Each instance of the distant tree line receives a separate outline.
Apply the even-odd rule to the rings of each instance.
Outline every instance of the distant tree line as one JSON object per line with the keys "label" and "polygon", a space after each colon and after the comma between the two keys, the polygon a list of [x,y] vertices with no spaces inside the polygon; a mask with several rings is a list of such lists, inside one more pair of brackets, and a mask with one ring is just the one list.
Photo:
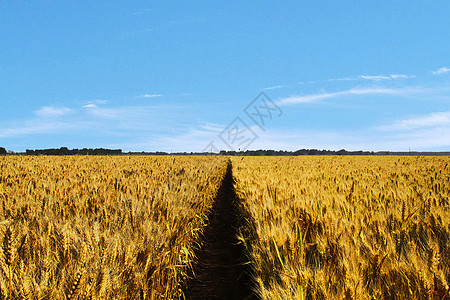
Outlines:
{"label": "distant tree line", "polygon": [[223,150],[219,153],[220,155],[243,156],[289,156],[312,155],[371,155],[376,154],[372,151],[349,151],[342,149],[338,151],[332,150],[305,149],[295,150],[297,151],[271,150],[250,150],[237,152],[235,151],[227,151]]}
{"label": "distant tree line", "polygon": [[110,149],[98,148],[94,149],[90,148],[76,149],[69,149],[66,147],[62,147],[58,149],[43,149],[31,150],[27,149],[26,152],[27,155],[122,155],[122,149]]}
{"label": "distant tree line", "polygon": [[198,152],[179,152],[175,153],[159,152],[134,152],[122,153],[128,155],[204,155],[211,156],[215,155],[234,156],[290,156],[313,155],[450,155],[450,152],[413,152],[415,151],[401,152],[379,151],[378,152],[370,151],[348,151],[344,149],[338,150],[329,150],[307,149],[302,149],[294,151],[274,150],[263,150],[234,151],[230,151],[222,150],[218,153]]}
{"label": "distant tree line", "polygon": [[219,155],[240,156],[290,156],[313,155],[450,155],[450,152],[413,152],[415,151],[401,152],[379,151],[378,152],[370,151],[349,151],[342,149],[337,151],[333,150],[304,149],[294,151],[272,150],[256,150],[238,151],[240,152],[232,151],[226,151],[224,150],[220,151]]}
{"label": "distant tree line", "polygon": [[94,149],[90,148],[76,149],[69,149],[65,147],[50,149],[41,149],[33,150],[27,149],[25,153],[15,153],[11,151],[8,152],[4,147],[0,147],[0,155],[24,155],[22,154],[31,155],[214,155],[237,156],[290,156],[313,155],[450,155],[450,152],[400,152],[380,151],[376,152],[372,151],[348,151],[344,149],[338,150],[301,149],[295,151],[273,150],[263,150],[231,151],[222,150],[218,153],[196,152],[184,152],[170,153],[158,151],[154,152],[123,152],[122,149],[110,149],[98,148]]}

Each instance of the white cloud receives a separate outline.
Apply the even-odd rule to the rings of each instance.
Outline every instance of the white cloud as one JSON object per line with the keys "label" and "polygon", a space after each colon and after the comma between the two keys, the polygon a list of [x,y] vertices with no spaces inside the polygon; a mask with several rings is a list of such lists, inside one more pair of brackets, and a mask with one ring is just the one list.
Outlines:
{"label": "white cloud", "polygon": [[390,75],[361,75],[359,76],[361,79],[368,80],[376,81],[387,80],[404,79],[409,78],[412,76],[401,74],[392,74]]}
{"label": "white cloud", "polygon": [[441,68],[435,71],[432,71],[432,74],[437,75],[444,74],[450,72],[450,68],[445,67],[441,67]]}
{"label": "white cloud", "polygon": [[381,137],[379,141],[375,140],[367,143],[370,147],[380,149],[380,145],[385,149],[390,151],[399,150],[406,151],[410,146],[413,151],[429,151],[434,149],[440,151],[450,149],[450,111],[436,112],[416,117],[396,121],[391,124],[372,128],[373,134]]}
{"label": "white cloud", "polygon": [[404,79],[408,78],[415,77],[415,76],[400,74],[392,74],[389,76],[393,79]]}
{"label": "white cloud", "polygon": [[263,90],[269,90],[278,89],[289,86],[287,85],[276,85],[274,86],[263,88]]}
{"label": "white cloud", "polygon": [[0,129],[0,137],[3,138],[7,138],[17,136],[47,132],[54,130],[55,126],[51,124],[26,124],[28,125],[17,127]]}
{"label": "white cloud", "polygon": [[[409,147],[414,151],[429,151],[434,149],[438,151],[450,146],[450,130],[429,128],[425,130],[416,130],[408,132],[401,132],[389,133],[372,129],[359,129],[343,131],[327,130],[282,129],[275,130],[269,129],[263,132],[251,127],[258,134],[258,138],[248,147],[249,150],[268,149],[294,151],[300,149],[338,150],[343,149],[354,151],[360,150],[371,151],[408,151]],[[125,149],[138,150],[160,150],[170,152],[194,151],[195,152],[204,150],[211,142],[219,150],[231,150],[218,136],[216,129],[222,126],[215,123],[213,130],[203,128],[202,126],[192,127],[185,132],[177,135],[154,135],[146,140],[135,144],[129,143],[114,146]]]}
{"label": "white cloud", "polygon": [[392,132],[389,134],[384,133],[380,135],[375,135],[375,138],[368,139],[364,141],[364,138],[361,139],[368,150],[369,149],[395,151],[408,151],[409,147],[413,151],[448,151],[450,148],[450,128],[438,127],[430,127],[421,129],[407,130]]}
{"label": "white cloud", "polygon": [[360,81],[362,80],[373,81],[393,80],[402,79],[412,78],[416,77],[412,75],[398,74],[392,74],[388,75],[360,75],[352,77],[334,78],[325,80],[328,82],[343,81]]}
{"label": "white cloud", "polygon": [[96,117],[100,119],[113,119],[118,120],[124,122],[130,120],[137,120],[143,117],[147,112],[147,108],[128,106],[130,107],[106,107],[90,106],[91,109],[87,110],[88,114]]}
{"label": "white cloud", "polygon": [[163,95],[159,94],[146,94],[139,96],[142,98],[153,98],[160,97]]}
{"label": "white cloud", "polygon": [[210,123],[206,123],[198,126],[189,126],[183,129],[182,132],[174,133],[165,132],[161,134],[154,131],[138,138],[124,143],[119,143],[112,145],[116,148],[124,149],[127,151],[153,151],[176,152],[198,152],[203,150],[211,141],[215,141],[215,144],[221,149],[225,149],[217,143],[219,141],[218,134],[226,127],[219,124]]}
{"label": "white cloud", "polygon": [[84,108],[94,108],[99,107],[97,105],[92,103],[88,103],[88,104],[81,106]]}
{"label": "white cloud", "polygon": [[380,75],[360,75],[360,79],[361,78],[365,80],[372,80],[376,81],[385,80],[390,80],[391,78],[390,76]]}
{"label": "white cloud", "polygon": [[341,78],[333,78],[325,80],[328,82],[341,81],[352,81],[357,80],[360,78],[358,77],[345,77]]}
{"label": "white cloud", "polygon": [[72,109],[65,107],[47,106],[45,106],[41,108],[34,113],[40,117],[57,117],[61,116],[66,115],[72,112]]}
{"label": "white cloud", "polygon": [[208,122],[207,122],[202,125],[200,125],[200,128],[206,132],[215,133],[217,133],[216,134],[221,132],[225,129],[227,125],[219,124]]}
{"label": "white cloud", "polygon": [[445,112],[437,112],[429,114],[414,118],[406,119],[398,121],[391,125],[377,127],[377,129],[386,130],[405,130],[430,127],[450,126],[450,111]]}
{"label": "white cloud", "polygon": [[[317,149],[336,150],[345,149],[351,151],[356,151],[360,150],[369,151],[408,151],[409,147],[414,151],[440,151],[450,148],[450,130],[447,128],[428,128],[421,130],[415,130],[391,133],[370,129],[358,129],[342,131],[328,130],[306,130],[298,129],[268,130],[265,132],[258,132],[258,138],[251,144],[249,148],[254,150],[261,149],[287,150],[293,151],[304,148],[307,149]],[[217,147],[220,149],[226,149],[226,147]]]}
{"label": "white cloud", "polygon": [[281,99],[277,101],[277,104],[282,106],[285,105],[289,105],[303,103],[313,102],[321,100],[339,97],[345,96],[360,95],[374,95],[378,94],[387,95],[401,95],[410,94],[416,90],[409,88],[398,89],[384,88],[355,88],[343,91],[327,93],[306,95],[304,96],[292,96]]}
{"label": "white cloud", "polygon": [[86,108],[95,108],[99,106],[99,105],[103,105],[109,102],[106,100],[94,100],[86,102],[86,104],[81,107]]}
{"label": "white cloud", "polygon": [[70,117],[69,119],[63,118],[36,118],[25,120],[11,122],[7,127],[0,129],[0,138],[17,138],[23,136],[33,136],[45,134],[66,134],[80,130],[86,130],[84,129],[92,130],[93,126],[93,123],[87,120],[78,119],[76,114],[76,118]]}

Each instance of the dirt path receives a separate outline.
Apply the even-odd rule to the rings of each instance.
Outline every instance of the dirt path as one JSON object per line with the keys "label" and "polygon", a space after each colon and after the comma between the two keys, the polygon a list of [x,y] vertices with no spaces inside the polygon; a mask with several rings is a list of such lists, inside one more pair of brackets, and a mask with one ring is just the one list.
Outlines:
{"label": "dirt path", "polygon": [[210,218],[210,222],[205,231],[203,248],[197,253],[199,263],[198,263],[195,269],[195,277],[187,282],[187,289],[186,293],[187,299],[225,299],[229,300],[236,299],[256,299],[250,289],[250,281],[245,268],[241,264],[240,259],[244,248],[237,244],[235,227],[237,226],[236,205],[237,197],[233,185],[233,177],[231,164],[229,164],[226,174],[218,193]]}

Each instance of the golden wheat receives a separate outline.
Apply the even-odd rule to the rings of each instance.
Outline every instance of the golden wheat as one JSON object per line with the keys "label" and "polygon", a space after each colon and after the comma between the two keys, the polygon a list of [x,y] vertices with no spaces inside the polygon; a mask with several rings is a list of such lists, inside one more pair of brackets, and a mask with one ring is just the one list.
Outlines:
{"label": "golden wheat", "polygon": [[240,240],[246,245],[247,253],[252,264],[257,291],[262,299],[438,299],[449,298],[450,266],[450,178],[449,157],[362,157],[258,157],[232,158],[237,192],[241,199],[241,211],[248,225],[241,229]]}
{"label": "golden wheat", "polygon": [[0,232],[3,244],[0,266],[0,298],[21,299],[142,299],[179,298],[183,296],[180,288],[192,265],[195,244],[201,234],[217,190],[226,170],[226,160],[203,157],[127,157],[91,157],[87,156],[55,157],[5,157],[0,160]]}

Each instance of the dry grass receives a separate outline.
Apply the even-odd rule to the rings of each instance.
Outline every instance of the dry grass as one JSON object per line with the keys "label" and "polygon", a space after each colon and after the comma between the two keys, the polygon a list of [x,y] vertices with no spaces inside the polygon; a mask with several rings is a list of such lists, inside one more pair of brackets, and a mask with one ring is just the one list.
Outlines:
{"label": "dry grass", "polygon": [[192,264],[194,248],[205,225],[206,215],[211,208],[214,197],[226,170],[225,160],[202,157],[2,157],[0,162],[0,235],[2,246],[0,261],[0,298],[19,299],[165,299],[182,297],[181,284]]}
{"label": "dry grass", "polygon": [[240,239],[245,245],[252,265],[259,295],[265,299],[449,299],[450,265],[450,157],[330,157],[242,158],[232,158],[237,192],[242,200],[241,209],[247,223],[246,228],[241,228]]}

